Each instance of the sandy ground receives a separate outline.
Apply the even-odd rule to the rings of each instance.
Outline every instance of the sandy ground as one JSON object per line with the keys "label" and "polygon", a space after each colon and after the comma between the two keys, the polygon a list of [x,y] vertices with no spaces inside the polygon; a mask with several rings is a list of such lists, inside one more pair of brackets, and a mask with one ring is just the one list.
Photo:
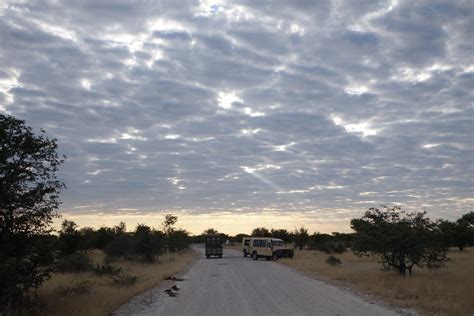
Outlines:
{"label": "sandy ground", "polygon": [[[216,258],[206,259],[203,254],[190,269],[182,277],[185,281],[166,281],[156,288],[142,294],[120,308],[114,315],[400,315],[398,312],[369,301],[364,300],[352,293],[311,278],[283,265],[263,259],[256,261],[242,256],[240,252],[226,249],[222,259]],[[164,291],[174,285],[180,288],[176,297],[170,297]],[[195,248],[202,253],[203,248]]]}

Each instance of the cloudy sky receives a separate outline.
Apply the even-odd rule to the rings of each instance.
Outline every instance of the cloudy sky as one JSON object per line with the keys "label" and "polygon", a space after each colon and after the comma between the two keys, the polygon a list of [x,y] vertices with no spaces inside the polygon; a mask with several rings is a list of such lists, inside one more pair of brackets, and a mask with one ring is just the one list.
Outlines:
{"label": "cloudy sky", "polygon": [[208,226],[232,233],[249,230],[256,225],[290,228],[305,224],[312,231],[349,231],[348,220],[362,214],[368,207],[396,203],[410,209],[427,210],[430,217],[456,218],[474,207],[474,110],[473,5],[471,1],[372,1],[173,1],[87,1],[16,2],[0,4],[0,111],[25,120],[35,129],[44,128],[50,136],[58,138],[60,153],[69,156],[59,175],[69,188],[62,195],[61,213],[83,225],[114,224],[123,219],[132,226],[138,222],[157,224],[167,212],[179,213],[181,226],[197,234]]}

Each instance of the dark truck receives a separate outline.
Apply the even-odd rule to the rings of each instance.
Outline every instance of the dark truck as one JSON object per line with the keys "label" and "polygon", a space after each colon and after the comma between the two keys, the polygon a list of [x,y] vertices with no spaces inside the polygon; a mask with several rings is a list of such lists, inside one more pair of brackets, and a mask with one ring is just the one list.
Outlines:
{"label": "dark truck", "polygon": [[205,241],[205,254],[208,259],[211,256],[217,256],[221,259],[223,254],[223,249],[221,237],[220,235],[207,235]]}

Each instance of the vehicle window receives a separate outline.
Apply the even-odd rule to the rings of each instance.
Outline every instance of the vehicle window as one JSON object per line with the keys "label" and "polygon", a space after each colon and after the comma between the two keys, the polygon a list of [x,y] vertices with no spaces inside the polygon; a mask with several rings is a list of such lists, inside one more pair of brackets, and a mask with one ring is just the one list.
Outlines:
{"label": "vehicle window", "polygon": [[259,247],[260,245],[260,240],[254,240],[253,243],[253,247]]}
{"label": "vehicle window", "polygon": [[244,243],[245,246],[249,246],[250,242],[250,240],[245,240]]}

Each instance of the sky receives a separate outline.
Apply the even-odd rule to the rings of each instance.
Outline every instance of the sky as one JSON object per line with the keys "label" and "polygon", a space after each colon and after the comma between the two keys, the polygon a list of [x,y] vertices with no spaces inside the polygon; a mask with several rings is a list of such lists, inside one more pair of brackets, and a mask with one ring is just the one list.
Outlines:
{"label": "sky", "polygon": [[68,156],[58,175],[68,189],[61,194],[61,219],[72,219],[82,226],[114,225],[124,220],[130,229],[139,222],[157,227],[167,213],[178,214],[178,226],[197,234],[209,227],[228,233],[250,232],[256,226],[293,229],[303,225],[313,232],[350,231],[350,219],[360,217],[370,207],[397,204],[408,210],[427,211],[429,217],[455,219],[474,208],[474,22],[472,1],[363,1],[211,1],[82,1],[3,1],[0,5],[0,112],[25,120],[28,125],[58,139],[59,152]]}

